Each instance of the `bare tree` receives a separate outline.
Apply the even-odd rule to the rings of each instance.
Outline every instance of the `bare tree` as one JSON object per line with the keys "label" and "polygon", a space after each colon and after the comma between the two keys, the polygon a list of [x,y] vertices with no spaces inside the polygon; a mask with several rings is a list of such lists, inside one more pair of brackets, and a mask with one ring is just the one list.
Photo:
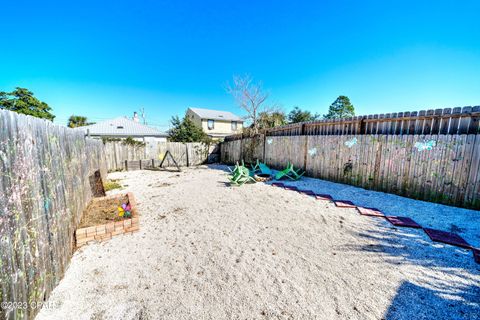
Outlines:
{"label": "bare tree", "polygon": [[263,90],[261,82],[254,82],[252,78],[248,75],[243,76],[233,76],[233,84],[227,84],[226,91],[234,97],[239,107],[246,111],[247,113],[246,119],[252,123],[252,127],[251,134],[254,135],[258,134],[259,130],[259,114],[263,112],[269,112],[265,102],[268,98],[269,94]]}

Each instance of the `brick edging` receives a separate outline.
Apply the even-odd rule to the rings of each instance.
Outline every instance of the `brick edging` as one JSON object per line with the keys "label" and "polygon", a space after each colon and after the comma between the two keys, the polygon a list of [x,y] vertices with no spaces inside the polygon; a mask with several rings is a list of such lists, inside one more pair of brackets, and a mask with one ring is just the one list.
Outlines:
{"label": "brick edging", "polygon": [[136,206],[136,202],[133,193],[129,192],[126,194],[117,194],[93,199],[94,203],[95,202],[127,196],[131,207],[132,217],[121,221],[113,222],[84,228],[80,228],[75,231],[75,238],[76,248],[79,248],[87,244],[98,241],[100,242],[111,239],[114,236],[122,234],[131,234],[134,232],[139,231],[139,214]]}
{"label": "brick edging", "polygon": [[[359,213],[366,216],[372,216],[386,219],[391,223],[397,226],[404,227],[411,227],[421,229],[431,238],[430,235],[427,231],[428,228],[424,228],[418,224],[413,220],[407,217],[399,217],[387,216],[379,210],[374,208],[369,208],[361,207],[356,205],[352,202],[347,200],[334,200],[330,195],[324,194],[317,194],[311,190],[303,190],[291,185],[286,185],[280,182],[275,182],[271,184],[266,184],[275,187],[279,187],[284,189],[293,191],[310,196],[314,196],[320,200],[328,200],[334,203],[337,207],[344,208],[356,208]],[[461,245],[447,242],[447,244],[455,246],[472,251],[474,259],[476,263],[480,264],[480,248],[476,248],[466,243],[466,245]],[[401,218],[411,220],[412,223],[409,225],[397,225],[392,222],[390,218]],[[369,209],[374,209],[380,213],[376,215],[369,214],[365,214],[358,208]],[[430,239],[434,242],[436,240]]]}

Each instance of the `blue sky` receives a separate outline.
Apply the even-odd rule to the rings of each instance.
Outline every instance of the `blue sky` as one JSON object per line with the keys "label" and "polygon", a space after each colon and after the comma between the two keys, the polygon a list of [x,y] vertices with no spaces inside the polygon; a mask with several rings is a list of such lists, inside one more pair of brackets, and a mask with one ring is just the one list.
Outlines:
{"label": "blue sky", "polygon": [[249,74],[263,82],[273,102],[280,103],[287,112],[295,105],[323,114],[338,95],[348,95],[356,108],[357,114],[371,114],[480,104],[480,0],[448,1],[221,1],[18,1],[3,2],[0,24],[2,37],[0,48],[0,90],[8,91],[17,86],[27,87],[52,107],[58,123],[65,123],[70,114],[85,115],[95,121],[133,113],[141,107],[145,108],[148,122],[165,130],[172,115],[182,115],[188,106],[224,109],[241,114],[233,100],[224,90],[225,83],[235,74]]}

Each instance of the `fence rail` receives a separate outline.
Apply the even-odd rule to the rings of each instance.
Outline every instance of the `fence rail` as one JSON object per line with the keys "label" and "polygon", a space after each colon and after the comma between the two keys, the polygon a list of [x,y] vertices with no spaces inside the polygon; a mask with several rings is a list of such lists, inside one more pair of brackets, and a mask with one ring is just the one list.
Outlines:
{"label": "fence rail", "polygon": [[[289,136],[312,135],[356,135],[373,134],[396,135],[411,135],[460,134],[475,134],[480,132],[480,106],[473,107],[453,108],[422,110],[420,111],[379,114],[339,119],[324,120],[292,124],[263,130],[262,133],[268,136]],[[241,134],[227,136],[224,141],[231,141],[246,138]]]}

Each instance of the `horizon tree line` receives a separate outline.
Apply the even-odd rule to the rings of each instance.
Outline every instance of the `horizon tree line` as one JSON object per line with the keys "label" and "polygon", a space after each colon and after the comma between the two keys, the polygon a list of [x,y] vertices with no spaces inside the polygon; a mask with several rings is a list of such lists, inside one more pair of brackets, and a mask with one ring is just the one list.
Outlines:
{"label": "horizon tree line", "polygon": [[[331,104],[327,114],[321,115],[296,106],[286,114],[279,104],[268,101],[270,94],[264,90],[262,82],[256,82],[249,75],[233,77],[233,84],[226,84],[226,90],[235,100],[239,108],[248,113],[244,118],[250,125],[243,128],[254,136],[259,130],[289,124],[327,119],[351,117],[355,115],[354,107],[347,96],[341,95]],[[0,91],[0,108],[11,111],[53,121],[55,117],[50,106],[46,103],[37,99],[31,91],[25,88],[17,87],[11,92]],[[168,130],[172,141],[186,142],[203,141],[209,140],[201,132],[201,128],[196,128],[195,124],[187,119],[176,116],[171,119],[172,129]],[[89,122],[87,116],[71,115],[68,120],[67,126],[72,128],[90,125],[95,122]]]}

